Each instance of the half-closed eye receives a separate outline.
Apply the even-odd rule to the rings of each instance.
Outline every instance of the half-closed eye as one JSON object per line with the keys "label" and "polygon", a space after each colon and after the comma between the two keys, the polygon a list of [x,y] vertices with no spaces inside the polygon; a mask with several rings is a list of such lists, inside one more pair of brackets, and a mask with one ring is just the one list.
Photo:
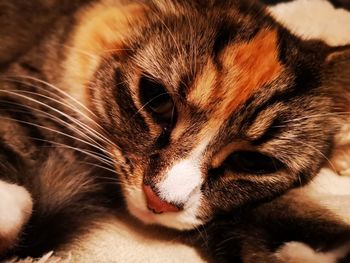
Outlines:
{"label": "half-closed eye", "polygon": [[145,76],[142,76],[139,83],[140,93],[141,102],[142,102],[146,110],[151,113],[156,122],[165,125],[171,125],[174,120],[175,110],[175,106],[173,101],[166,89],[165,86]]}
{"label": "half-closed eye", "polygon": [[256,151],[238,151],[233,153],[227,157],[223,164],[226,168],[238,173],[257,174],[269,174],[274,173],[283,168],[283,164],[275,158],[266,155]]}

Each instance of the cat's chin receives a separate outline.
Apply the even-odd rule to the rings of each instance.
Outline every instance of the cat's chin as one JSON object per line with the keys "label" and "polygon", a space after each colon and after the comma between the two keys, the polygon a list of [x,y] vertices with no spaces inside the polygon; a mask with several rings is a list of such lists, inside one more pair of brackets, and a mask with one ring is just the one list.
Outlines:
{"label": "cat's chin", "polygon": [[178,212],[171,212],[160,214],[155,214],[147,209],[146,202],[142,190],[134,188],[132,190],[128,190],[125,197],[128,210],[134,216],[141,221],[146,224],[155,224],[179,230],[190,230],[195,228],[205,223],[205,222],[197,218],[196,213],[197,208],[191,208]]}

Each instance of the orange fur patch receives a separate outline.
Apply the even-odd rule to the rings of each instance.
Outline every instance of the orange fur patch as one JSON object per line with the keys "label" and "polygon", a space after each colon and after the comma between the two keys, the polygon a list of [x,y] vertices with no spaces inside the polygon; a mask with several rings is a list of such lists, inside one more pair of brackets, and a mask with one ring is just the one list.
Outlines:
{"label": "orange fur patch", "polygon": [[212,96],[213,88],[216,84],[217,80],[217,75],[218,73],[215,68],[212,61],[209,60],[207,64],[204,67],[201,75],[197,76],[193,84],[193,88],[190,92],[187,97],[188,101],[194,104],[199,107],[204,108],[208,107],[208,102],[212,101]]}
{"label": "orange fur patch", "polygon": [[[275,31],[271,31],[263,30],[257,34],[255,38],[246,43],[235,44],[228,47],[222,54],[221,58],[225,69],[228,69],[228,74],[224,77],[222,87],[226,89],[218,99],[223,100],[220,112],[221,117],[225,118],[233,112],[237,107],[243,103],[258,89],[276,79],[282,70],[282,66],[278,60],[277,36]],[[217,92],[213,92],[213,96],[215,96]]]}
{"label": "orange fur patch", "polygon": [[97,4],[90,7],[80,13],[77,19],[79,23],[76,27],[73,37],[70,44],[67,48],[68,58],[65,64],[65,74],[64,78],[66,83],[62,87],[68,87],[68,92],[83,103],[86,100],[83,87],[91,78],[99,64],[102,57],[112,53],[117,53],[123,50],[124,42],[126,38],[130,35],[131,28],[143,23],[145,8],[142,4],[132,4],[124,6],[106,6],[101,4]]}
{"label": "orange fur patch", "polygon": [[209,107],[215,106],[215,115],[218,119],[223,120],[227,119],[237,107],[243,103],[255,92],[260,88],[276,79],[283,69],[278,59],[277,35],[275,31],[261,30],[250,42],[240,43],[234,43],[226,47],[219,56],[219,59],[222,63],[224,69],[219,81],[216,77],[218,74],[213,66],[209,63],[205,68],[199,80],[195,81],[194,90],[191,91],[189,99],[204,110]]}

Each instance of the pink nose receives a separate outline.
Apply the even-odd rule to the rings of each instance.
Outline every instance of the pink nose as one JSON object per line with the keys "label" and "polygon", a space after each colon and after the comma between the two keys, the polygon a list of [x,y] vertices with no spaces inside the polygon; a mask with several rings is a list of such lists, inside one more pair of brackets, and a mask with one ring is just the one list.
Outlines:
{"label": "pink nose", "polygon": [[154,213],[158,214],[166,212],[178,212],[180,209],[177,207],[160,199],[158,195],[153,191],[151,187],[147,185],[143,185],[143,189],[146,197],[147,205],[148,209],[152,211]]}

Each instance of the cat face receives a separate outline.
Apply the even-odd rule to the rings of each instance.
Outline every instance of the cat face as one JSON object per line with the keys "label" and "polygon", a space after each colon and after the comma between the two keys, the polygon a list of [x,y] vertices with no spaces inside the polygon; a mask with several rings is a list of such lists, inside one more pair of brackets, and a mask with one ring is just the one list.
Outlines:
{"label": "cat face", "polygon": [[330,114],[333,102],[325,93],[322,74],[326,49],[323,45],[301,42],[266,16],[260,7],[252,6],[248,8],[234,4],[212,4],[214,6],[163,4],[156,6],[132,6],[113,8],[104,11],[96,5],[82,15],[82,24],[73,41],[75,46],[94,54],[93,58],[81,54],[72,56],[69,67],[77,72],[73,80],[81,83],[83,92],[79,96],[99,117],[98,121],[111,134],[116,146],[106,149],[115,157],[115,169],[119,173],[125,199],[130,212],[145,223],[155,223],[179,229],[190,229],[207,222],[215,215],[277,196],[291,188],[305,183],[316,173],[329,154],[332,138],[337,128]]}

